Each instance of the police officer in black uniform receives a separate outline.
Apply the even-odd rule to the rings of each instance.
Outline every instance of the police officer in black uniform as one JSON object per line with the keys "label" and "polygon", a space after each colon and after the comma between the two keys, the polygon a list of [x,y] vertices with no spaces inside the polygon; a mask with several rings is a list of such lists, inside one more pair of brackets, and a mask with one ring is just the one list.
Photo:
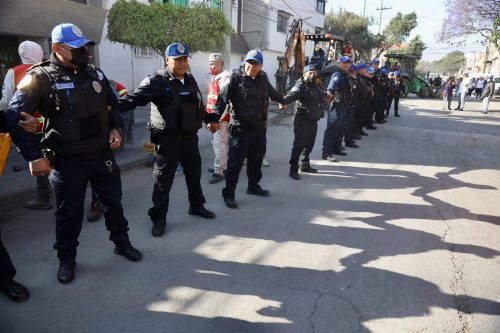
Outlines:
{"label": "police officer in black uniform", "polygon": [[[167,68],[145,78],[137,90],[126,95],[119,100],[120,108],[122,112],[133,109],[137,106],[143,106],[151,102],[150,128],[151,132],[151,142],[155,144],[156,152],[153,173],[154,186],[152,195],[153,207],[149,209],[148,213],[153,224],[152,233],[153,237],[160,237],[164,233],[166,225],[166,219],[169,203],[169,195],[174,179],[177,166],[180,163],[184,170],[190,206],[188,213],[206,218],[214,218],[216,214],[204,208],[205,200],[201,186],[201,158],[199,153],[197,132],[202,126],[206,111],[202,101],[202,97],[196,81],[192,75],[187,72],[190,54],[187,45],[183,43],[173,43],[168,46],[165,53]],[[212,122],[211,118],[206,121]]]}
{"label": "police officer in black uniform", "polygon": [[327,127],[324,134],[322,158],[335,163],[336,160],[333,154],[342,155],[346,155],[346,153],[342,151],[342,147],[341,141],[344,134],[346,111],[350,108],[351,94],[348,76],[348,70],[352,60],[347,56],[342,56],[338,62],[339,70],[332,75],[327,88],[327,97],[333,99],[329,108],[327,118]]}
{"label": "police officer in black uniform", "polygon": [[[34,136],[20,130],[12,131],[12,136],[24,158],[29,161],[32,176],[48,174],[55,192],[57,204],[56,221],[56,241],[53,248],[57,249],[60,264],[57,276],[60,283],[70,283],[74,277],[78,240],[82,225],[86,187],[89,180],[105,207],[106,228],[110,231],[109,239],[115,243],[114,254],[123,255],[131,261],[139,261],[142,257],[141,253],[130,244],[128,233],[128,223],[123,214],[120,171],[115,161],[111,147],[118,146],[121,139],[118,131],[121,121],[116,97],[112,91],[108,81],[101,70],[89,64],[89,47],[96,44],[84,36],[78,27],[70,23],[65,23],[55,27],[52,32],[52,52],[50,60],[32,67],[20,83],[8,109],[7,120],[12,129],[19,118],[19,112],[24,111],[31,114],[38,110],[45,119],[43,130],[44,136],[40,145]],[[46,157],[42,156],[42,147]]]}
{"label": "police officer in black uniform", "polygon": [[289,104],[296,101],[294,120],[294,141],[290,159],[290,169],[289,176],[296,180],[301,180],[298,173],[300,156],[303,152],[303,156],[300,167],[300,172],[311,173],[317,173],[317,169],[311,167],[309,156],[313,148],[316,137],[318,120],[324,116],[323,103],[326,93],[316,83],[317,73],[316,66],[311,64],[304,67],[304,74],[296,83],[285,97],[285,103]]}
{"label": "police officer in black uniform", "polygon": [[357,121],[357,110],[360,103],[360,84],[358,78],[357,79],[356,65],[352,64],[349,68],[349,74],[348,76],[351,93],[351,97],[350,104],[349,108],[346,113],[345,130],[345,146],[352,148],[359,148],[355,141],[355,136],[359,141],[360,137],[355,134],[355,117]]}
{"label": "police officer in black uniform", "polygon": [[286,108],[284,99],[272,86],[266,76],[262,74],[263,54],[258,50],[252,50],[247,53],[243,70],[232,74],[229,85],[226,99],[218,98],[214,109],[218,114],[222,114],[228,102],[232,102],[233,108],[231,112],[229,146],[227,170],[225,175],[226,181],[226,187],[221,191],[227,208],[238,208],[235,199],[235,193],[240,171],[247,157],[248,194],[264,197],[269,196],[269,191],[262,188],[259,184],[262,177],[261,167],[266,151],[266,126],[269,98],[280,103],[280,109]]}
{"label": "police officer in black uniform", "polygon": [[[27,300],[30,296],[29,290],[22,284],[14,280],[16,274],[16,270],[7,251],[0,238],[0,293],[2,293],[15,302],[22,302]],[[36,131],[37,125],[37,119],[23,112],[22,111],[21,116],[29,118],[25,121],[19,121],[25,130],[32,133]],[[5,111],[0,110],[0,133],[6,133],[8,130],[6,123]]]}

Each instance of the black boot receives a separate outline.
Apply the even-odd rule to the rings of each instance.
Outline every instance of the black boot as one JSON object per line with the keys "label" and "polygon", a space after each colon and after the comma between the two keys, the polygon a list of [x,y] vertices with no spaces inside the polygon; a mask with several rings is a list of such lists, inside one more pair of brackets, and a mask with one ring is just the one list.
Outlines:
{"label": "black boot", "polygon": [[296,180],[300,180],[301,179],[298,173],[298,166],[294,165],[296,166],[291,166],[290,169],[289,175],[292,179]]}
{"label": "black boot", "polygon": [[300,170],[301,172],[308,173],[317,173],[318,170],[314,168],[312,168],[308,162],[303,162],[301,165]]}

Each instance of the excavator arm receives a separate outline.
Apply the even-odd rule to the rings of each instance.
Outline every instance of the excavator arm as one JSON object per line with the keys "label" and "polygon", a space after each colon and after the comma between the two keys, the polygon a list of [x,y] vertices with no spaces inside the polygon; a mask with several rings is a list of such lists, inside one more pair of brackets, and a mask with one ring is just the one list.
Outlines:
{"label": "excavator arm", "polygon": [[285,50],[281,56],[278,56],[278,66],[276,74],[276,86],[279,93],[285,96],[286,92],[287,82],[290,78],[290,82],[294,82],[302,75],[305,64],[305,36],[302,30],[302,20],[298,19],[293,21],[291,25],[285,46]]}

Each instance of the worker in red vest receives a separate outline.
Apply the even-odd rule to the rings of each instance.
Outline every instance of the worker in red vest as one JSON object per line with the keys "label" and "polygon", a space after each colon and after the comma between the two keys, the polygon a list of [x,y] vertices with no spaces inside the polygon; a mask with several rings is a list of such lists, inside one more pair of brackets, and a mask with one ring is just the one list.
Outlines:
{"label": "worker in red vest", "polygon": [[[24,78],[27,70],[33,65],[41,62],[43,58],[43,52],[40,45],[31,41],[24,41],[19,45],[18,50],[19,55],[23,63],[9,70],[8,69],[2,88],[2,98],[0,101],[0,109],[6,110],[8,105],[14,94],[20,81]],[[25,205],[27,208],[44,210],[52,208],[51,199],[51,187],[48,179],[48,175],[43,176],[37,176],[37,199],[27,201]],[[39,121],[36,133],[41,134],[44,120],[42,116],[37,112],[33,114]]]}

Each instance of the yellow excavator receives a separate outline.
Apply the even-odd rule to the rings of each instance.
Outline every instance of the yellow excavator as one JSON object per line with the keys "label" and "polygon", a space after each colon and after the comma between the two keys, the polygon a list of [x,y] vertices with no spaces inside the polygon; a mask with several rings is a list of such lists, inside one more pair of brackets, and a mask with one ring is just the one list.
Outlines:
{"label": "yellow excavator", "polygon": [[[277,57],[278,61],[278,66],[276,74],[276,88],[281,94],[285,95],[287,91],[303,74],[304,66],[310,63],[314,63],[319,70],[318,74],[324,83],[325,81],[325,76],[329,76],[337,69],[336,60],[340,55],[345,38],[343,36],[331,34],[304,34],[302,28],[302,19],[292,21],[285,44],[285,50],[282,55]],[[305,51],[306,40],[314,42],[315,50],[318,45],[322,52],[320,53],[316,51],[310,56],[306,56]]]}

